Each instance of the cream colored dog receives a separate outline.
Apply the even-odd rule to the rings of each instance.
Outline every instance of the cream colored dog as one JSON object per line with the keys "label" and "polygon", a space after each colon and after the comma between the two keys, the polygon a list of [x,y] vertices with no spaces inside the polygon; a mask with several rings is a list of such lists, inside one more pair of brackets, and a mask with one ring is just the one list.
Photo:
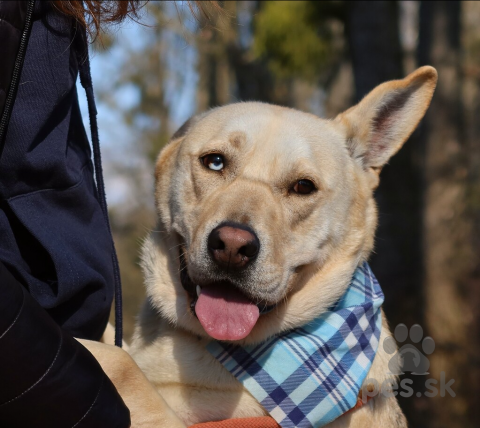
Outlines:
{"label": "cream colored dog", "polygon": [[[166,402],[187,425],[205,421],[265,415],[265,410],[222,365],[204,348],[212,338],[246,344],[260,343],[271,336],[306,324],[318,317],[343,295],[357,266],[368,258],[373,248],[377,216],[373,193],[379,182],[379,171],[411,134],[425,113],[434,92],[438,73],[431,67],[422,67],[403,80],[387,82],[376,88],[358,104],[332,120],[321,119],[313,115],[278,106],[259,103],[240,103],[214,109],[192,119],[178,131],[159,157],[156,170],[156,205],[158,213],[158,229],[152,233],[143,246],[143,264],[147,289],[147,298],[135,331],[131,355]],[[403,427],[407,424],[395,399],[379,395],[361,408],[337,419],[328,427]],[[380,345],[369,375],[380,383],[391,377],[387,365],[389,358]],[[384,318],[380,344],[390,334]]]}

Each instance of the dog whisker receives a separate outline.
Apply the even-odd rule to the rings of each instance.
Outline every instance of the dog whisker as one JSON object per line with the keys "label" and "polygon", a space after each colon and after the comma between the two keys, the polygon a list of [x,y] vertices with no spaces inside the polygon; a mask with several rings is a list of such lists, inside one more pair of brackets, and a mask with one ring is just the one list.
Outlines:
{"label": "dog whisker", "polygon": [[231,259],[232,251],[230,251],[229,256],[229,258],[227,266],[227,276],[229,273]]}
{"label": "dog whisker", "polygon": [[[285,294],[282,299],[282,300],[285,305],[285,307],[288,303],[288,296],[289,295]],[[277,313],[278,311],[278,304],[277,306]]]}
{"label": "dog whisker", "polygon": [[187,270],[187,266],[185,266],[180,268],[179,267],[178,272],[180,274],[182,272]]}
{"label": "dog whisker", "polygon": [[163,230],[159,230],[146,228],[146,230],[152,233],[165,233],[165,234],[169,232]]}
{"label": "dog whisker", "polygon": [[179,244],[175,245],[168,249],[168,251],[170,251],[181,246],[182,246],[182,244]]}

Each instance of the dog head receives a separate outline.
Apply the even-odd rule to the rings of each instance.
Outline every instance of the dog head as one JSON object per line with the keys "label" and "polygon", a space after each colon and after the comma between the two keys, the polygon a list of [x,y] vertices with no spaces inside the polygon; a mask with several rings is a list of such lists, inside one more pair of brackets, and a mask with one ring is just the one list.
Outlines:
{"label": "dog head", "polygon": [[358,104],[331,121],[287,108],[260,103],[239,103],[217,108],[193,118],[180,129],[159,156],[156,169],[156,204],[160,226],[144,244],[143,261],[150,304],[171,322],[198,335],[245,343],[258,342],[273,334],[302,325],[319,316],[345,292],[356,266],[367,259],[372,249],[377,219],[373,193],[378,184],[380,169],[412,133],[429,106],[438,75],[432,67],[422,67],[403,80],[387,82],[377,87]]}

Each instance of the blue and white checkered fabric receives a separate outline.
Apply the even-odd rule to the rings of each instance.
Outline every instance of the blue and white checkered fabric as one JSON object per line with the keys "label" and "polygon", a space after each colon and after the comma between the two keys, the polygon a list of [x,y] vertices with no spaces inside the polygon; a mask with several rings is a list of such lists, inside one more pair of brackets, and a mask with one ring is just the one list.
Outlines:
{"label": "blue and white checkered fabric", "polygon": [[208,346],[209,352],[233,374],[283,428],[298,427],[321,427],[336,419],[355,405],[362,384],[370,368],[378,347],[382,321],[380,307],[383,302],[383,293],[368,264],[364,263],[355,272],[349,288],[333,309],[307,325],[277,336],[257,346],[240,347],[236,345],[212,341]]}

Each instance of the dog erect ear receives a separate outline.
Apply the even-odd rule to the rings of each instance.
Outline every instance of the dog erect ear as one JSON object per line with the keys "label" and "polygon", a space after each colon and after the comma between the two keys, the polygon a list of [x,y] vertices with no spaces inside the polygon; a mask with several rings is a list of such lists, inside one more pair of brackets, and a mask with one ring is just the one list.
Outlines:
{"label": "dog erect ear", "polygon": [[418,69],[403,79],[384,83],[378,86],[373,90],[358,104],[338,116],[335,120],[344,124],[347,130],[347,144],[352,157],[362,162],[364,168],[380,169],[400,148],[414,130],[424,115],[430,103],[437,81],[437,71],[432,67],[426,66]]}

